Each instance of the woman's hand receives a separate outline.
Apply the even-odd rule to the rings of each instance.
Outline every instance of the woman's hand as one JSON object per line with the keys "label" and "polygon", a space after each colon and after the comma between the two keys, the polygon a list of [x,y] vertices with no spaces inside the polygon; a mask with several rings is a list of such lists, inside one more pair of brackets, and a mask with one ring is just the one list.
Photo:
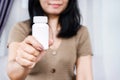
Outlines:
{"label": "woman's hand", "polygon": [[29,36],[22,42],[18,44],[20,45],[17,46],[19,46],[17,50],[17,54],[15,60],[17,63],[23,67],[29,68],[33,68],[35,64],[39,61],[44,54],[44,49],[40,43],[35,39],[33,38],[35,37]]}
{"label": "woman's hand", "polygon": [[[9,46],[9,50],[8,63],[8,69],[7,67],[8,74],[11,79],[12,80],[24,80],[29,73],[30,71],[35,65],[39,60],[41,60],[42,57],[45,53],[43,46],[32,36],[28,36],[28,37],[23,40],[25,41],[19,42],[21,43],[15,42],[11,43]],[[51,40],[49,40],[49,44],[52,44]]]}

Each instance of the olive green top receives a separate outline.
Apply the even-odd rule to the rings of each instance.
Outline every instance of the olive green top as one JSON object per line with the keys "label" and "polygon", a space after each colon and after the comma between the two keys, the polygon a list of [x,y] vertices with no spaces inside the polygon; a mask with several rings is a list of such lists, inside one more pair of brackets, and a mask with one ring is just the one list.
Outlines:
{"label": "olive green top", "polygon": [[[77,59],[81,56],[92,55],[92,53],[90,41],[89,35],[88,31],[86,27],[82,26],[81,28],[74,37],[67,39],[62,39],[62,41],[60,45],[57,50],[53,50],[49,48],[47,51],[47,53],[43,57],[36,65],[31,72],[27,77],[26,80],[76,80],[75,77],[76,77],[74,73],[76,63]],[[15,25],[12,29],[9,35],[8,44],[12,42],[20,42],[24,40],[29,34],[31,30],[30,25],[29,19],[28,21],[21,22]]]}

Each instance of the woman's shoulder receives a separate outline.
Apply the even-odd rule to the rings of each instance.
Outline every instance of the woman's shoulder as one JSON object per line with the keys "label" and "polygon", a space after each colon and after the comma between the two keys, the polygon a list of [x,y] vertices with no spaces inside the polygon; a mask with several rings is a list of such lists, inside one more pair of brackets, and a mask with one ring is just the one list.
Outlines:
{"label": "woman's shoulder", "polygon": [[30,20],[24,20],[26,21],[22,21],[17,23],[12,27],[11,31],[14,31],[12,32],[16,31],[22,33],[29,33],[31,31],[30,24]]}
{"label": "woman's shoulder", "polygon": [[17,24],[26,25],[30,25],[30,20],[28,19],[29,20],[25,20],[17,23]]}
{"label": "woman's shoulder", "polygon": [[82,25],[81,26],[81,27],[78,31],[76,36],[80,36],[79,37],[83,35],[88,35],[89,34],[88,29],[86,26]]}
{"label": "woman's shoulder", "polygon": [[26,36],[28,36],[31,31],[30,24],[30,20],[25,20],[27,21],[22,21],[17,23],[11,28],[8,39],[8,43],[15,42],[19,42],[23,40]]}
{"label": "woman's shoulder", "polygon": [[17,28],[28,29],[30,28],[30,20],[24,20],[26,21],[22,21],[17,23],[13,26],[13,28]]}

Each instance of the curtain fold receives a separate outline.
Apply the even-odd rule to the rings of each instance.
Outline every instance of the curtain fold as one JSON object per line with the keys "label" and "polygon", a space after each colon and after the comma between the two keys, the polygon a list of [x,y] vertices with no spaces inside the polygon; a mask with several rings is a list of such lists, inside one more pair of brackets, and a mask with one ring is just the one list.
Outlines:
{"label": "curtain fold", "polygon": [[13,0],[0,0],[0,38],[1,36],[1,35],[6,23],[9,16],[10,11],[13,3],[15,1]]}

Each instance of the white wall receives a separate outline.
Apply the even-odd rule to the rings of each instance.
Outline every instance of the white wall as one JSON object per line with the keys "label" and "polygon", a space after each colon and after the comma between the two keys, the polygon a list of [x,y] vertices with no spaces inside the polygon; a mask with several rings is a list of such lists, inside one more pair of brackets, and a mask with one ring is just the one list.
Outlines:
{"label": "white wall", "polygon": [[107,80],[120,80],[120,34],[119,36],[120,32],[120,11],[119,6],[120,8],[120,0],[103,0],[103,17],[102,15],[103,21],[103,25],[102,23],[103,29],[103,46],[104,56],[103,54],[104,58],[104,63],[105,69]]}

